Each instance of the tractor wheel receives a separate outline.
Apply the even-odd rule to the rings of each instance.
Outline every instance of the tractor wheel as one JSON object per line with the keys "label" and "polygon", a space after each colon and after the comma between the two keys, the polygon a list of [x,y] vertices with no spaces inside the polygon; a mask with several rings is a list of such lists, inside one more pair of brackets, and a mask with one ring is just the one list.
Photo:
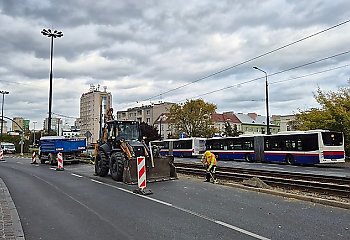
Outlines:
{"label": "tractor wheel", "polygon": [[106,156],[103,151],[98,151],[95,161],[95,174],[101,177],[103,177],[107,176],[109,170],[108,165],[108,160]]}
{"label": "tractor wheel", "polygon": [[117,181],[122,181],[123,179],[123,174],[124,162],[126,159],[124,154],[120,152],[116,152],[111,155],[110,172],[113,179]]}

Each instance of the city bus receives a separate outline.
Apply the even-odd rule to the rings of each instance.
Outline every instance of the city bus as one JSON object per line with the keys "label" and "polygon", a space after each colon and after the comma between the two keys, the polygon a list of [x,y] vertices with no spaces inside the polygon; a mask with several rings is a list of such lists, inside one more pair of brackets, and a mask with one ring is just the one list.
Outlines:
{"label": "city bus", "polygon": [[169,155],[169,151],[170,143],[172,143],[173,149],[173,156],[176,157],[196,157],[201,155],[205,152],[206,148],[205,142],[206,140],[205,138],[201,138],[193,137],[193,138],[171,139],[167,139],[159,141],[151,141],[151,145],[154,146],[158,146],[160,149],[160,155]]}
{"label": "city bus", "polygon": [[345,162],[344,137],[342,133],[325,130],[311,130],[307,131],[296,131],[282,132],[272,135],[258,135],[207,139],[206,144],[206,148],[211,151],[221,160],[244,160],[250,162],[268,162],[294,164],[302,164],[309,165],[321,163],[334,163]]}

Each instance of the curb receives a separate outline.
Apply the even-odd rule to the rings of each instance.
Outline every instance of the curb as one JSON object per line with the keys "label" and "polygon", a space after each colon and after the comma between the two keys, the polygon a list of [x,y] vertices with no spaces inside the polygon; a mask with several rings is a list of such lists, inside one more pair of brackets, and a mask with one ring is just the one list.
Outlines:
{"label": "curb", "polygon": [[23,230],[18,213],[10,194],[7,187],[6,186],[2,179],[0,177],[0,198],[2,194],[3,200],[5,200],[0,202],[0,214],[2,215],[0,219],[0,223],[1,225],[1,221],[4,226],[4,234],[6,240],[8,236],[10,240],[11,239],[22,240],[25,240],[25,238]]}
{"label": "curb", "polygon": [[246,190],[249,190],[259,192],[290,198],[316,203],[336,207],[347,209],[350,209],[350,203],[348,203],[325,199],[306,196],[290,193],[266,189],[251,187],[233,183],[225,183],[221,185],[223,185],[235,187]]}

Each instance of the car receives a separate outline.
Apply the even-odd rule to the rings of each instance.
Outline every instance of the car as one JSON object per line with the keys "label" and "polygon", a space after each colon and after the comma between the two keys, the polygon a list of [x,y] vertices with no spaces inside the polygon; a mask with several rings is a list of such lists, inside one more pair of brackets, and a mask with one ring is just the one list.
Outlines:
{"label": "car", "polygon": [[16,149],[14,144],[13,143],[1,142],[1,149],[2,149],[4,153],[9,153],[11,154],[16,153]]}

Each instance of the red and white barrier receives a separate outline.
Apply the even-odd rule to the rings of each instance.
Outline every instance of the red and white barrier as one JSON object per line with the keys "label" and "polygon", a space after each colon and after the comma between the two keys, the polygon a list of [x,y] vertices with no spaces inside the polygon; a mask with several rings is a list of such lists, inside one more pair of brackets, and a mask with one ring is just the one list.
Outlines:
{"label": "red and white barrier", "polygon": [[149,189],[146,189],[146,170],[145,161],[145,157],[137,157],[137,165],[138,183],[138,188],[140,189],[135,190],[134,193],[145,195],[153,194],[151,193],[153,192]]}
{"label": "red and white barrier", "polygon": [[0,151],[0,161],[4,161],[4,156],[2,148]]}
{"label": "red and white barrier", "polygon": [[32,160],[31,164],[37,164],[36,159],[36,152],[34,151],[32,155]]}
{"label": "red and white barrier", "polygon": [[141,190],[142,189],[146,188],[146,176],[145,161],[145,157],[137,157],[137,161],[138,179],[138,186]]}
{"label": "red and white barrier", "polygon": [[58,171],[62,171],[64,170],[63,165],[63,157],[62,153],[59,152],[57,155],[58,168],[57,166],[56,170]]}

